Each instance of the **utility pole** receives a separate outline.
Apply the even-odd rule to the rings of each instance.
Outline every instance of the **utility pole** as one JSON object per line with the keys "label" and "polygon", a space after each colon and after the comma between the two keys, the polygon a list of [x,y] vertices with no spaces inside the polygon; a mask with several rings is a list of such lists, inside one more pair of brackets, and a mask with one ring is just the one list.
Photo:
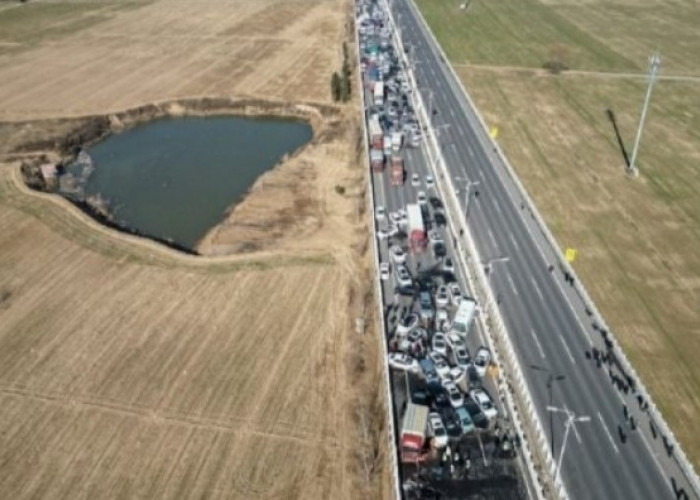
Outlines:
{"label": "utility pole", "polygon": [[635,164],[641,137],[652,90],[654,84],[656,80],[661,63],[661,59],[659,53],[654,53],[649,57],[648,80],[648,84],[640,119],[636,136],[629,168],[632,174],[636,175],[638,174],[638,170]]}
{"label": "utility pole", "polygon": [[[465,218],[468,219],[470,202],[471,196],[471,187],[480,185],[480,181],[474,181],[460,177],[456,177],[455,180],[466,182],[465,195]],[[459,194],[459,190],[457,190],[455,194]]]}
{"label": "utility pole", "polygon": [[484,266],[485,272],[486,270],[489,286],[491,282],[491,276],[493,269],[493,264],[501,262],[509,262],[509,256],[500,256],[502,257],[497,257],[489,260]]}
{"label": "utility pole", "polygon": [[562,461],[566,447],[569,431],[571,427],[580,422],[590,422],[590,416],[581,416],[577,417],[574,412],[565,408],[559,408],[551,406],[547,406],[547,410],[551,412],[564,413],[567,417],[565,424],[565,431],[562,445],[556,469],[555,478],[555,483],[561,483],[561,467]]}

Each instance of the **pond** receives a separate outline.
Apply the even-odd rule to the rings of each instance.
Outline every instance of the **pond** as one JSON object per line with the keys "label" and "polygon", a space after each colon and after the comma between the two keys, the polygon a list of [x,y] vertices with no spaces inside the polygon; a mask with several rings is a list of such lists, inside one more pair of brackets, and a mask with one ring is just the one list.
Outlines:
{"label": "pond", "polygon": [[275,166],[285,154],[292,153],[312,139],[312,130],[309,125],[296,121],[223,117],[194,117],[161,119],[109,137],[93,146],[74,163],[66,167],[71,188],[63,193],[75,199],[100,199],[115,221],[122,226],[148,236],[169,241],[192,250],[201,238],[224,217],[227,208],[238,202],[261,174]]}

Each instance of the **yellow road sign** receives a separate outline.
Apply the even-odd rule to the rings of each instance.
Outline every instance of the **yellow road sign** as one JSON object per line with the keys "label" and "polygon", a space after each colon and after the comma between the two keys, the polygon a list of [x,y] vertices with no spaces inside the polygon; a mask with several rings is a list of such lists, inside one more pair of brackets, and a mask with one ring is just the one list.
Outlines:
{"label": "yellow road sign", "polygon": [[498,135],[498,127],[494,126],[493,125],[490,129],[490,136],[492,139],[496,139]]}
{"label": "yellow road sign", "polygon": [[567,248],[565,252],[565,257],[568,262],[573,262],[575,259],[577,255],[577,250],[573,248]]}

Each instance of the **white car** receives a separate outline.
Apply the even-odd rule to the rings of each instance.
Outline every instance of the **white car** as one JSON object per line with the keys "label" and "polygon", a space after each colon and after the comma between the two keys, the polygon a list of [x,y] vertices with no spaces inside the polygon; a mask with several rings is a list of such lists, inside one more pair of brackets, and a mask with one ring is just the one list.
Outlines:
{"label": "white car", "polygon": [[386,230],[389,237],[393,237],[397,235],[399,231],[396,225],[390,224],[387,228]]}
{"label": "white car", "polygon": [[384,240],[389,238],[390,234],[387,228],[381,228],[377,230],[377,236],[379,240]]}
{"label": "white car", "polygon": [[396,333],[399,336],[403,336],[408,334],[412,331],[418,326],[419,322],[419,318],[417,314],[412,313],[402,318],[397,326]]}
{"label": "white car", "polygon": [[470,361],[471,361],[467,350],[463,347],[459,347],[452,350],[452,356],[455,364],[459,367],[465,370],[469,367]]}
{"label": "white car", "polygon": [[449,294],[448,289],[444,284],[438,287],[435,298],[435,301],[438,308],[446,308],[449,303]]}
{"label": "white car", "polygon": [[417,195],[417,200],[420,205],[426,205],[427,203],[427,199],[426,195],[423,191],[419,191]]}
{"label": "white car", "polygon": [[397,225],[401,223],[402,217],[401,219],[401,214],[397,211],[395,212],[390,212],[389,214],[389,218],[391,222],[395,225]]}
{"label": "white car", "polygon": [[432,350],[429,354],[429,358],[432,360],[436,371],[441,380],[449,379],[449,374],[450,366],[442,355]]}
{"label": "white car", "polygon": [[395,271],[396,269],[396,274],[398,285],[401,287],[410,287],[412,284],[412,280],[410,274],[404,264],[396,265]]}
{"label": "white car", "polygon": [[413,187],[419,187],[420,185],[420,179],[418,174],[416,173],[415,172],[412,176],[411,183]]}
{"label": "white car", "polygon": [[441,237],[436,229],[432,229],[428,231],[428,239],[431,244],[436,244],[434,243],[442,242],[442,238]]}
{"label": "white car", "polygon": [[483,389],[475,389],[470,392],[471,398],[475,401],[482,411],[486,417],[490,420],[498,416],[498,409],[494,406],[493,401],[489,394]]}
{"label": "white car", "polygon": [[447,358],[447,345],[445,337],[443,333],[438,332],[433,335],[432,342],[431,346],[433,351],[438,353]]}
{"label": "white car", "polygon": [[425,180],[427,188],[430,189],[435,187],[435,181],[432,175],[428,175]]}
{"label": "white car", "polygon": [[462,295],[461,290],[458,284],[453,282],[449,286],[452,305],[456,307],[459,305],[462,300]]}
{"label": "white car", "polygon": [[447,446],[449,441],[448,435],[441,418],[437,412],[432,412],[428,414],[429,425],[432,432],[433,440],[434,445],[438,448],[443,448]]}
{"label": "white car", "polygon": [[455,273],[455,268],[452,260],[450,257],[446,257],[443,262],[442,268],[443,272]]}
{"label": "white car", "polygon": [[377,221],[381,221],[385,220],[386,216],[386,214],[385,210],[383,206],[377,206],[375,210],[375,217]]}
{"label": "white car", "polygon": [[404,264],[406,261],[406,252],[401,246],[397,245],[393,245],[389,250],[390,257],[392,261],[396,264]]}
{"label": "white car", "polygon": [[491,360],[491,355],[489,349],[485,347],[481,347],[477,352],[474,359],[474,366],[477,372],[480,377],[484,377]]}
{"label": "white car", "polygon": [[464,405],[464,399],[463,395],[456,385],[452,380],[448,380],[443,383],[443,387],[444,387],[448,395],[449,401],[453,408],[458,408]]}
{"label": "white car", "polygon": [[390,264],[387,262],[383,262],[379,264],[379,269],[380,279],[383,280],[388,280],[390,277]]}
{"label": "white car", "polygon": [[407,213],[405,209],[400,209],[395,213],[397,213],[399,218],[397,223],[396,224],[400,227],[404,227],[408,225],[408,218]]}
{"label": "white car", "polygon": [[463,348],[466,349],[466,344],[464,340],[461,336],[456,333],[451,333],[446,336],[446,340],[448,344],[451,349]]}
{"label": "white car", "polygon": [[416,373],[420,373],[420,366],[417,360],[410,356],[406,354],[402,353],[390,353],[388,356],[388,362],[391,367],[400,370],[404,371],[408,371]]}
{"label": "white car", "polygon": [[438,331],[449,331],[451,325],[448,313],[446,309],[439,308],[436,312],[435,319],[435,324]]}

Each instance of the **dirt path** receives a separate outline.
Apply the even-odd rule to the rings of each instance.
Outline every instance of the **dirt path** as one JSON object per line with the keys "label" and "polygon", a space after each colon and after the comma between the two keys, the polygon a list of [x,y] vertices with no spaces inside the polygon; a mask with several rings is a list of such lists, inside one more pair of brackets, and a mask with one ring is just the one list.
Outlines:
{"label": "dirt path", "polygon": [[[455,69],[486,71],[498,73],[508,73],[510,72],[532,74],[538,76],[561,77],[590,77],[594,78],[647,79],[647,73],[609,72],[603,72],[580,70],[567,70],[557,74],[553,74],[549,71],[542,68],[519,66],[468,64],[458,64],[453,63]],[[665,81],[675,81],[695,83],[700,83],[700,76],[690,75],[670,75],[661,73],[656,78]]]}

